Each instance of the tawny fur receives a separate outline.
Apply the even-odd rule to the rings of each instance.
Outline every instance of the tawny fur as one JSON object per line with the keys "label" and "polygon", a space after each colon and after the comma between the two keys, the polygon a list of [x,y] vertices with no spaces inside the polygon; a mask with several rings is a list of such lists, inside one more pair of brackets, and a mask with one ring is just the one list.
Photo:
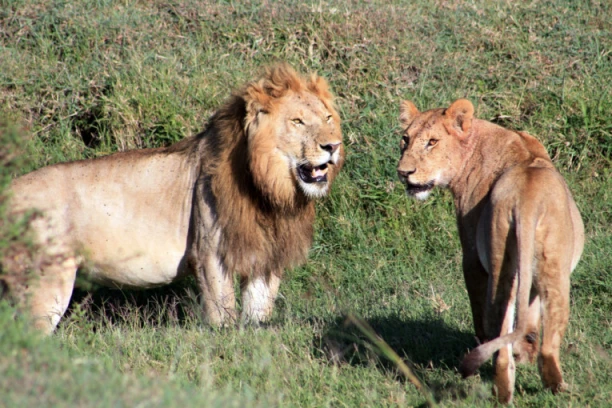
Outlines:
{"label": "tawny fur", "polygon": [[[225,324],[236,320],[233,276],[239,275],[243,291],[243,316],[244,320],[261,321],[269,317],[283,270],[304,262],[311,245],[315,213],[314,199],[327,193],[344,160],[339,118],[325,80],[315,75],[304,79],[287,65],[281,64],[266,70],[262,76],[237,92],[212,117],[203,133],[166,148],[135,150],[101,158],[49,166],[14,180],[11,188],[13,213],[18,214],[34,208],[42,212],[31,224],[38,248],[49,260],[29,287],[30,309],[41,331],[52,332],[65,310],[71,295],[77,268],[85,262],[90,276],[94,281],[117,287],[149,287],[163,285],[189,274],[195,275],[201,289],[206,318],[213,324]],[[321,166],[327,171],[327,179],[305,181],[298,170],[300,165]],[[5,268],[15,263],[5,262]]]}
{"label": "tawny fur", "polygon": [[[398,173],[409,194],[424,200],[433,186],[448,187],[453,194],[463,255],[463,271],[470,299],[476,334],[482,344],[466,356],[460,370],[466,376],[473,374],[481,364],[495,354],[495,391],[500,402],[511,403],[514,385],[514,352],[520,361],[533,360],[536,353],[544,386],[558,392],[564,387],[559,359],[559,349],[569,316],[569,278],[581,255],[584,243],[584,228],[579,212],[564,180],[554,167],[543,145],[527,133],[510,131],[492,123],[474,118],[474,108],[468,100],[456,100],[448,109],[435,109],[421,113],[412,102],[404,101],[400,108],[400,120],[404,129]],[[540,348],[541,317],[543,321],[542,343]]]}

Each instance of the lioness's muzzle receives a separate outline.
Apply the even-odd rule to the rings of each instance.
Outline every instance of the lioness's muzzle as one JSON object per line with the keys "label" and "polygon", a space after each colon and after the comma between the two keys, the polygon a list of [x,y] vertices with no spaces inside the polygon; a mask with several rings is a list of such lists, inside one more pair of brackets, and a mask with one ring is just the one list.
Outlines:
{"label": "lioness's muzzle", "polygon": [[433,182],[431,182],[424,184],[413,184],[406,180],[406,187],[407,193],[411,195],[415,195],[419,193],[431,190],[434,186]]}

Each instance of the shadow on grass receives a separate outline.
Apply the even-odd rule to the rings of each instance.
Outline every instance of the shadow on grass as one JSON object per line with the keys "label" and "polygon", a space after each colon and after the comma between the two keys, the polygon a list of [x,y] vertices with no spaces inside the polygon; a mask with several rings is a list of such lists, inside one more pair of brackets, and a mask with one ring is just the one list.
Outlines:
{"label": "shadow on grass", "polygon": [[75,288],[69,307],[60,324],[77,321],[77,324],[88,324],[94,330],[101,326],[128,325],[132,327],[157,327],[182,326],[201,323],[201,314],[197,302],[194,288],[184,283],[180,283],[159,288],[143,290],[122,290],[100,287],[90,290]]}
{"label": "shadow on grass", "polygon": [[[473,333],[469,332],[463,332],[447,326],[442,320],[431,319],[407,321],[392,317],[370,319],[366,321],[374,330],[396,353],[406,358],[415,365],[432,368],[441,366],[451,370],[457,368],[464,353],[476,345]],[[377,354],[361,332],[343,317],[339,317],[335,321],[324,328],[322,336],[315,340],[315,347],[334,363],[362,364],[371,362],[373,356]]]}
{"label": "shadow on grass", "polygon": [[[433,318],[420,320],[403,320],[398,317],[391,316],[387,317],[370,319],[366,321],[380,337],[408,364],[412,371],[426,383],[436,400],[464,399],[474,392],[459,375],[457,369],[465,353],[477,345],[473,332],[460,331],[449,326],[441,320]],[[321,336],[314,339],[314,353],[334,364],[347,364],[355,366],[375,366],[384,372],[394,372],[399,381],[404,381],[394,364],[381,356],[379,351],[367,340],[365,335],[345,318],[341,317],[323,327]],[[442,380],[436,375],[428,382],[426,378],[431,370],[442,370],[448,372]],[[480,371],[481,378],[491,380],[494,372],[487,366],[483,366]]]}

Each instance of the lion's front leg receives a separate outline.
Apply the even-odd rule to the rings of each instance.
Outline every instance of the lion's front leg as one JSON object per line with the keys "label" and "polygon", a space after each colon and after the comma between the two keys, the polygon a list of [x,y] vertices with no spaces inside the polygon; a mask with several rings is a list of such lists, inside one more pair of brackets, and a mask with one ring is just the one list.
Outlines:
{"label": "lion's front leg", "polygon": [[211,195],[209,180],[201,179],[196,184],[194,191],[192,214],[190,223],[188,245],[186,256],[187,267],[195,276],[201,292],[204,309],[204,317],[209,324],[219,326],[231,324],[236,322],[236,303],[234,287],[233,271],[228,271],[218,253],[221,240],[221,230],[215,226],[217,217],[215,210],[214,200]]}
{"label": "lion's front leg", "polygon": [[221,326],[236,322],[236,302],[234,289],[233,276],[227,272],[218,258],[214,255],[210,255],[201,262],[197,262],[195,269],[195,273],[198,284],[201,291],[205,318],[210,325]]}
{"label": "lion's front leg", "polygon": [[271,316],[278,291],[280,283],[280,274],[274,273],[270,273],[266,276],[262,276],[243,278],[241,282],[242,298],[242,321],[246,323],[258,323],[267,321]]}

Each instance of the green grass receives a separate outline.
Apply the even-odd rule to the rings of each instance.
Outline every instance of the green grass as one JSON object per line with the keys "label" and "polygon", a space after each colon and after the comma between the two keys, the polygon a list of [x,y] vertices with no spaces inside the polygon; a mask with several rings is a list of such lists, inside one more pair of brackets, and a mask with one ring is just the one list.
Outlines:
{"label": "green grass", "polygon": [[[319,203],[315,239],[308,264],[287,273],[270,327],[214,330],[202,324],[187,283],[170,291],[77,293],[69,313],[51,339],[41,339],[29,332],[8,306],[0,306],[0,405],[146,406],[202,406],[422,406],[426,399],[344,316],[349,313],[362,317],[393,350],[411,362],[412,369],[443,406],[492,406],[490,362],[473,379],[461,380],[456,368],[464,352],[475,345],[468,302],[460,268],[460,251],[450,194],[438,191],[424,204],[407,199],[394,171],[399,158],[398,107],[401,99],[411,99],[422,109],[448,105],[454,98],[467,97],[476,105],[476,116],[537,135],[568,181],[586,222],[587,242],[581,263],[573,274],[570,323],[563,345],[563,368],[572,392],[558,396],[543,391],[534,365],[517,369],[516,406],[612,406],[612,393],[612,229],[612,5],[605,1],[568,0],[517,2],[477,1],[382,1],[302,2],[88,1],[0,1],[0,120],[22,130],[2,126],[2,143],[17,140],[28,161],[8,167],[1,144],[2,180],[54,162],[99,156],[128,148],[166,145],[198,132],[231,89],[254,77],[265,64],[283,59],[303,72],[315,71],[328,79],[336,96],[347,147],[347,163],[330,197]],[[20,235],[3,224],[0,249]]]}

